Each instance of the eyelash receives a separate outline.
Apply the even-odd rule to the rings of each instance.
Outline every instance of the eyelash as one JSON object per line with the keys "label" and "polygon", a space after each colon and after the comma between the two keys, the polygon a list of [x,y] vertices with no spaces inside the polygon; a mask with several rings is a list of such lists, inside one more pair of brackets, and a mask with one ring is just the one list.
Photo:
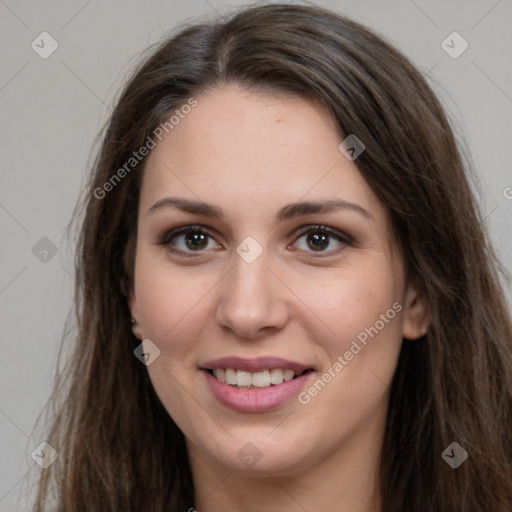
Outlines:
{"label": "eyelash", "polygon": [[[351,237],[339,231],[324,225],[310,225],[300,229],[296,236],[296,241],[306,235],[319,232],[335,239],[344,246],[335,250],[327,251],[305,251],[310,253],[316,257],[325,257],[337,254],[347,246],[353,245],[354,241]],[[192,251],[184,251],[172,247],[170,243],[172,239],[182,234],[195,234],[197,233],[204,234],[213,239],[214,237],[203,227],[199,225],[188,225],[173,230],[166,233],[157,241],[157,245],[166,246],[172,252],[187,257],[196,257],[205,251],[204,250]]]}

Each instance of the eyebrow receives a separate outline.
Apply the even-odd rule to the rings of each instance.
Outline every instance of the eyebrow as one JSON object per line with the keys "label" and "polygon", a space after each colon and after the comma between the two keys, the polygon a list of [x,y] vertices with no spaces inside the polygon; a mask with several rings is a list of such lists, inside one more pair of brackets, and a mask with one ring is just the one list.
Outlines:
{"label": "eyebrow", "polygon": [[[353,211],[369,219],[372,219],[371,214],[359,205],[337,198],[335,199],[296,202],[286,205],[279,210],[276,215],[275,220],[279,222],[285,220],[289,220],[302,215],[318,213],[326,213],[338,210],[346,210]],[[188,213],[203,215],[209,217],[213,217],[224,218],[224,213],[222,209],[215,205],[201,201],[175,197],[166,197],[159,200],[150,207],[145,215],[147,215],[166,208],[175,208]]]}

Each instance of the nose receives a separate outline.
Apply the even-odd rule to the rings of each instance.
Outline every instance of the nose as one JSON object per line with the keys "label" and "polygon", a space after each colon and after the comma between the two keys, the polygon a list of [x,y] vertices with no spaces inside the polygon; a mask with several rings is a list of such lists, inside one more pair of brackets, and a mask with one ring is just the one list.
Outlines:
{"label": "nose", "polygon": [[219,302],[216,311],[216,319],[219,325],[226,329],[231,331],[239,338],[253,340],[270,334],[283,328],[288,319],[288,309],[285,295],[287,290],[274,273],[276,272],[269,269],[265,250],[254,262],[248,263],[234,253],[234,266],[222,281],[222,285]]}

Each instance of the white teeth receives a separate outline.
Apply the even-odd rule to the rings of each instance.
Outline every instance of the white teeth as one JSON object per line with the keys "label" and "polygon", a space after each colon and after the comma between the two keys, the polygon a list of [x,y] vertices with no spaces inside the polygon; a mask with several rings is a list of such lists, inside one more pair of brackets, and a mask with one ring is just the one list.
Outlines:
{"label": "white teeth", "polygon": [[283,370],[279,369],[272,369],[270,372],[270,380],[272,384],[277,385],[282,383],[284,379],[283,378]]}
{"label": "white teeth", "polygon": [[226,380],[226,373],[224,369],[219,368],[219,369],[212,370],[215,377],[222,382],[225,382]]}
{"label": "white teeth", "polygon": [[219,380],[233,386],[237,386],[241,388],[250,388],[251,386],[259,388],[264,388],[273,385],[278,385],[283,383],[283,381],[290,381],[297,375],[301,375],[302,372],[296,373],[290,369],[285,370],[276,368],[276,369],[253,372],[238,370],[231,368],[224,369],[218,368],[213,370],[213,375]]}
{"label": "white teeth", "polygon": [[239,386],[251,386],[252,384],[252,375],[251,373],[246,371],[238,370],[236,373],[236,384]]}
{"label": "white teeth", "polygon": [[226,369],[225,374],[225,382],[231,385],[237,385],[236,375],[236,371],[233,369]]}
{"label": "white teeth", "polygon": [[294,376],[294,372],[293,370],[285,369],[283,373],[283,379],[286,381],[292,380]]}
{"label": "white teeth", "polygon": [[252,385],[256,387],[267,387],[271,385],[270,372],[267,370],[265,370],[260,372],[256,372],[252,374]]}

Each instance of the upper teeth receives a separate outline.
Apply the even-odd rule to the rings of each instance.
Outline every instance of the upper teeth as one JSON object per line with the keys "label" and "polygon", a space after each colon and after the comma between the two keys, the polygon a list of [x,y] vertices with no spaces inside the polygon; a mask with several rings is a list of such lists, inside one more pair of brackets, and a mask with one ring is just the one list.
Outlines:
{"label": "upper teeth", "polygon": [[[293,379],[295,375],[295,371],[288,369],[283,370],[279,369],[266,370],[255,372],[251,372],[240,370],[236,370],[231,368],[225,369],[218,368],[213,370],[213,373],[216,378],[221,381],[234,386],[245,387],[253,386],[262,388],[270,386],[271,384],[276,385],[280,384],[284,381],[288,381]],[[298,375],[303,372],[299,372]]]}

